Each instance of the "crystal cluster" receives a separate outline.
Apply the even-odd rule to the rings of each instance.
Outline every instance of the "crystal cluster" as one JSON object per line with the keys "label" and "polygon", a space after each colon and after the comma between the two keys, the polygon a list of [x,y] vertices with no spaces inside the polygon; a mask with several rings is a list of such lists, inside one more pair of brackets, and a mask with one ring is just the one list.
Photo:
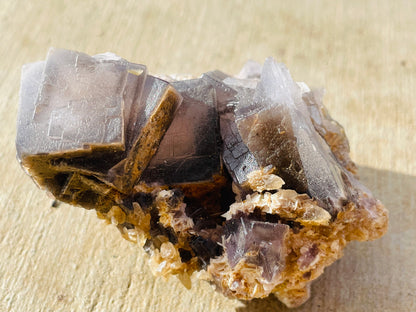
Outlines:
{"label": "crystal cluster", "polygon": [[197,79],[184,80],[172,79],[163,80],[148,74],[145,66],[131,63],[111,53],[92,56],[72,51],[51,49],[45,61],[23,66],[16,144],[18,160],[39,186],[47,190],[58,200],[97,211],[98,216],[116,225],[125,238],[139,243],[150,255],[150,267],[155,275],[176,275],[186,286],[190,286],[190,275],[198,270],[198,277],[208,280],[227,296],[243,299],[261,298],[273,293],[289,307],[298,306],[308,299],[310,282],[323,273],[324,268],[342,256],[342,251],[349,240],[374,240],[386,233],[388,218],[385,208],[358,179],[355,165],[349,157],[349,146],[343,128],[332,119],[322,103],[322,93],[292,79],[286,67],[268,57],[263,66],[250,60],[238,75],[230,76],[219,71],[208,72]]}

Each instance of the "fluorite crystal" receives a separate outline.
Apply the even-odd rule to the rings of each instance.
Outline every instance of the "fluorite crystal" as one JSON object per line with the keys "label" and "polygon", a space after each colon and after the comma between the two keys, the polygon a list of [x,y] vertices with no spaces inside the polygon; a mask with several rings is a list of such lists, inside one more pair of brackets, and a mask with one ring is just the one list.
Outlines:
{"label": "fluorite crystal", "polygon": [[116,202],[117,193],[131,193],[133,187],[155,153],[162,137],[172,120],[173,114],[181,100],[180,96],[169,83],[146,74],[146,66],[130,63],[112,54],[97,55],[93,57],[76,52],[51,48],[46,61],[25,65],[22,75],[21,102],[18,119],[17,154],[24,167],[30,168],[31,175],[39,185],[44,186],[58,199],[90,208],[106,209],[108,205]]}
{"label": "fluorite crystal", "polygon": [[288,306],[298,306],[308,298],[310,282],[320,275],[325,267],[340,258],[347,241],[376,239],[384,234],[387,228],[387,210],[358,180],[356,167],[349,157],[349,144],[343,129],[330,115],[322,103],[322,90],[312,90],[304,83],[295,82],[284,65],[268,57],[263,66],[250,60],[238,75],[234,77],[218,71],[207,72],[198,79],[166,81],[147,74],[146,66],[131,63],[111,53],[92,56],[67,50],[51,49],[46,60],[23,66],[16,145],[18,160],[39,186],[49,191],[59,200],[97,211],[98,216],[116,225],[125,238],[140,243],[150,255],[150,267],[155,275],[177,275],[186,286],[190,286],[190,275],[197,270],[205,273],[197,275],[216,285],[217,289],[228,296],[244,299],[259,298],[274,294]]}
{"label": "fluorite crystal", "polygon": [[172,86],[182,95],[183,99],[182,103],[176,113],[176,117],[172,122],[161,142],[158,150],[144,173],[143,178],[147,183],[156,182],[169,185],[176,184],[209,181],[216,175],[221,175],[221,162],[220,149],[218,145],[219,129],[216,103],[215,90],[212,86],[203,80],[199,79],[193,79],[183,81],[173,82]]}

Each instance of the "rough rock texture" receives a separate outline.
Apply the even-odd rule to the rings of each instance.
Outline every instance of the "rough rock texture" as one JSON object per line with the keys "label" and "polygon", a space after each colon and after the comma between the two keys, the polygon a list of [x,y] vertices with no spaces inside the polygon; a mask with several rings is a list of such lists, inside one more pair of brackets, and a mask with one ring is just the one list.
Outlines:
{"label": "rough rock texture", "polygon": [[163,276],[176,275],[186,287],[190,287],[190,275],[197,271],[199,277],[208,280],[227,296],[243,299],[261,298],[273,294],[290,307],[298,306],[308,299],[310,283],[323,273],[324,268],[342,256],[342,251],[349,240],[374,240],[386,233],[388,218],[386,209],[357,178],[356,167],[349,157],[349,145],[343,128],[332,119],[322,103],[322,91],[310,89],[306,84],[293,81],[286,67],[269,58],[263,66],[253,61],[248,62],[237,76],[233,77],[218,71],[208,72],[198,79],[183,80],[169,77],[170,82],[148,75],[145,66],[130,63],[110,53],[93,56],[71,51],[51,49],[46,61],[25,65],[23,69],[16,143],[18,159],[37,184],[62,201],[97,210],[98,216],[117,226],[124,237],[141,245],[150,254],[149,263],[153,274]]}

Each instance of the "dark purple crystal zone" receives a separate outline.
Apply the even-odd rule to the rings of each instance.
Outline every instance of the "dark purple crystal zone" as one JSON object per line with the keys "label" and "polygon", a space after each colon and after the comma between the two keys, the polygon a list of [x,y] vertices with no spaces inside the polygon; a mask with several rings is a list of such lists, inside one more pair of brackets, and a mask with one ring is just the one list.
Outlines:
{"label": "dark purple crystal zone", "polygon": [[299,193],[305,193],[317,200],[319,204],[335,217],[349,201],[356,203],[356,198],[351,194],[363,189],[371,198],[371,193],[361,185],[354,176],[355,166],[349,158],[349,145],[343,129],[338,123],[331,118],[321,101],[320,93],[311,91],[304,83],[296,83],[291,77],[286,67],[269,58],[265,63],[257,79],[238,79],[216,71],[205,74],[203,78],[212,83],[218,93],[217,102],[220,119],[220,130],[223,142],[222,154],[224,163],[237,186],[242,186],[247,179],[247,175],[254,170],[271,165],[276,168],[276,172],[285,182],[283,188],[295,190]]}
{"label": "dark purple crystal zone", "polygon": [[221,161],[219,141],[219,129],[216,105],[215,89],[208,83],[201,79],[193,79],[184,81],[172,82],[173,87],[181,94],[183,99],[181,104],[175,113],[175,117],[161,142],[157,152],[149,164],[142,176],[142,180],[149,183],[158,182],[169,185],[206,181],[210,180],[215,174],[221,175]]}

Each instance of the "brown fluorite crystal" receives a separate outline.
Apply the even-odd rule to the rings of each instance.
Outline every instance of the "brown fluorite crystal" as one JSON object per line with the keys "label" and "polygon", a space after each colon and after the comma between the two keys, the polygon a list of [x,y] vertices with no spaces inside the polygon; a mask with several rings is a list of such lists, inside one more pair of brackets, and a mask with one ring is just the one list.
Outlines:
{"label": "brown fluorite crystal", "polygon": [[191,274],[199,270],[198,276],[216,285],[217,289],[228,296],[243,299],[261,298],[273,294],[290,307],[298,306],[308,299],[310,282],[323,273],[324,268],[342,256],[342,251],[349,240],[374,240],[386,233],[388,218],[384,206],[358,181],[356,167],[349,157],[349,145],[343,128],[332,119],[322,103],[322,92],[293,81],[286,67],[269,57],[263,66],[250,60],[235,78],[216,70],[205,74],[201,78],[169,82],[147,74],[146,66],[130,63],[110,53],[91,56],[72,51],[51,49],[46,60],[23,66],[16,144],[18,160],[37,184],[51,193],[59,200],[97,211],[98,216],[116,225],[126,239],[139,243],[150,255],[150,266],[153,273],[161,276],[176,275],[188,288]]}

